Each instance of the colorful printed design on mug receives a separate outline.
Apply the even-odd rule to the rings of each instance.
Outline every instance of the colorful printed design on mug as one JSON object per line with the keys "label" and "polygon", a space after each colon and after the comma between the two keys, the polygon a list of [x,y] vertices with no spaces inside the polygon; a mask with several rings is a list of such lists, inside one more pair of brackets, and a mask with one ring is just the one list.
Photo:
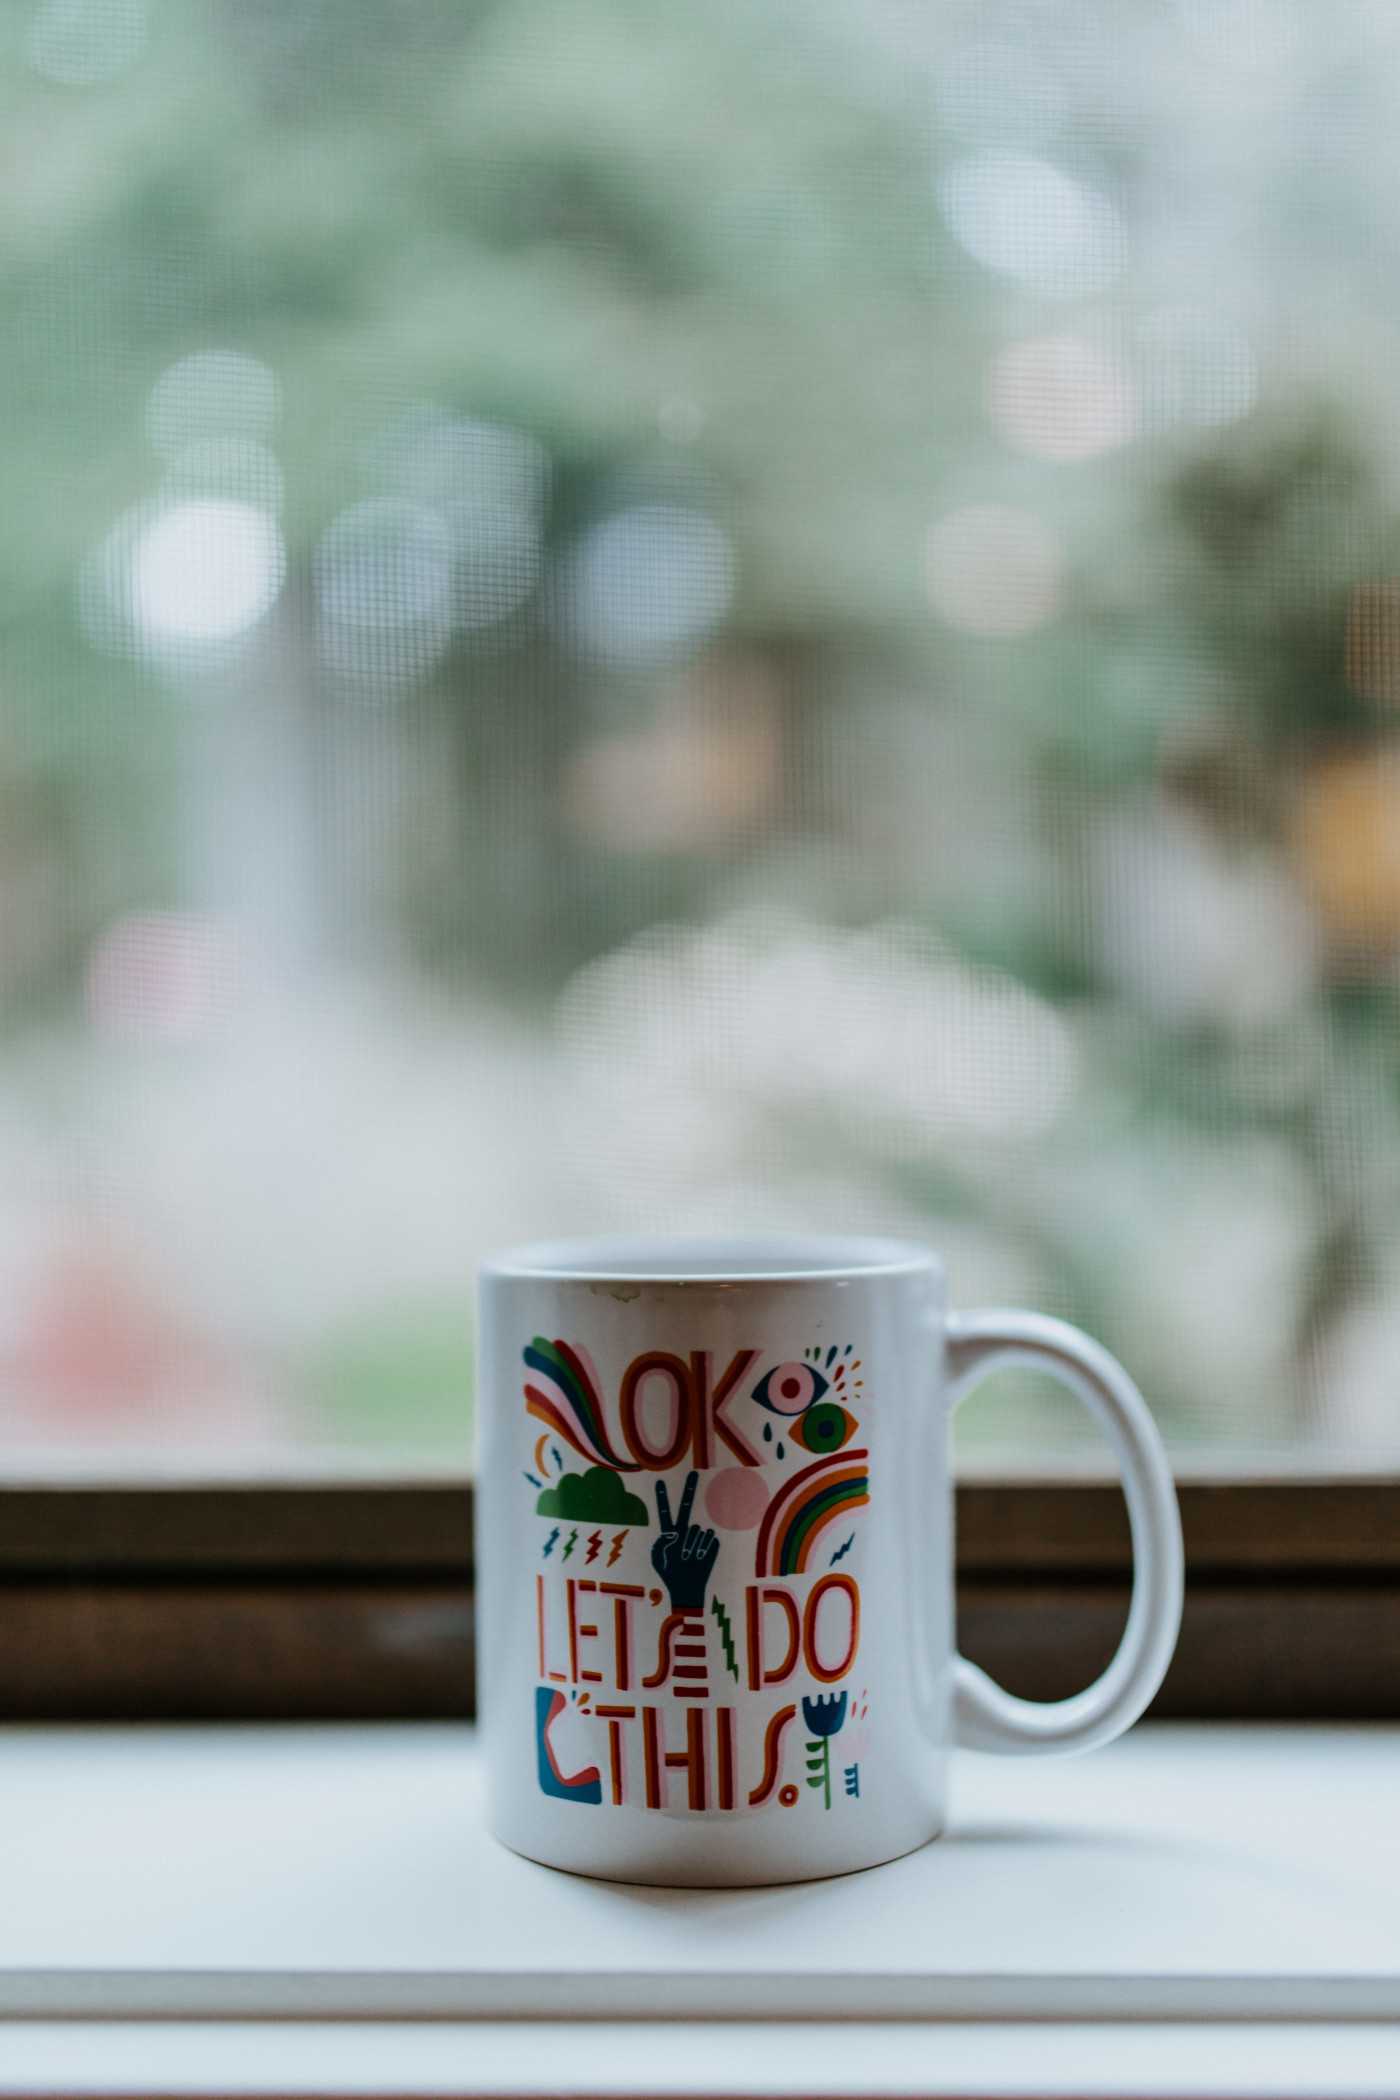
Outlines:
{"label": "colorful printed design on mug", "polygon": [[536,1728],[539,1780],[542,1791],[557,1798],[584,1801],[595,1805],[602,1800],[600,1774],[594,1765],[567,1776],[561,1771],[556,1750],[550,1739],[552,1727],[569,1706],[562,1693],[541,1685],[536,1691]]}
{"label": "colorful printed design on mug", "polygon": [[526,1474],[537,1532],[535,1728],[540,1791],[559,1802],[683,1815],[807,1807],[805,1812],[855,1814],[878,1780],[865,1690],[854,1689],[861,1634],[860,1551],[871,1500],[868,1448],[857,1440],[867,1404],[854,1344],[810,1346],[791,1355],[743,1347],[722,1364],[709,1351],[644,1351],[606,1380],[580,1343],[535,1336],[523,1349],[525,1411],[545,1426]]}
{"label": "colorful printed design on mug", "polygon": [[809,1557],[829,1526],[869,1502],[868,1452],[862,1449],[836,1458],[819,1460],[790,1479],[770,1503],[761,1524],[755,1554],[755,1576],[801,1574],[807,1571]]}

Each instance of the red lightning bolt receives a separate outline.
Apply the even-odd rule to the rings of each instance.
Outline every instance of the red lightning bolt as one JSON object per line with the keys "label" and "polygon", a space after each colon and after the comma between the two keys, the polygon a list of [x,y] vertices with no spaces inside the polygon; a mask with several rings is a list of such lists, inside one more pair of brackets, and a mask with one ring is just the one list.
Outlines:
{"label": "red lightning bolt", "polygon": [[585,1565],[591,1565],[601,1549],[602,1541],[602,1534],[596,1530],[588,1539],[588,1550]]}
{"label": "red lightning bolt", "polygon": [[607,1565],[611,1567],[616,1561],[620,1554],[628,1532],[624,1529],[614,1536],[612,1540],[609,1558]]}

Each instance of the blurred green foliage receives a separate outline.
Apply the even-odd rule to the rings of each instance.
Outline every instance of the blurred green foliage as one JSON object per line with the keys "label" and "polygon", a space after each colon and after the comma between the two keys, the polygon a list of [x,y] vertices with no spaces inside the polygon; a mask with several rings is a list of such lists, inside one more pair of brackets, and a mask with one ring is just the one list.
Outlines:
{"label": "blurred green foliage", "polygon": [[[1122,1350],[1185,1441],[1400,1436],[1400,1404],[1354,1399],[1334,1355],[1400,1288],[1400,880],[1385,857],[1400,820],[1391,762],[1400,689],[1400,555],[1390,245],[1373,207],[1389,147],[1364,81],[1394,76],[1395,47],[1374,11],[1302,9],[1248,77],[1200,44],[1200,14],[1077,4],[922,12],[620,0],[164,0],[131,62],[78,86],[37,65],[32,4],[0,19],[0,872],[0,1007],[13,1037],[77,1023],[86,958],[116,916],[190,901],[182,832],[192,721],[218,716],[221,687],[83,634],[78,579],[121,517],[157,497],[163,471],[143,422],[153,385],[184,356],[233,348],[276,373],[288,575],[252,670],[327,779],[355,756],[394,781],[389,819],[361,835],[344,813],[310,844],[327,897],[314,958],[398,969],[541,1016],[578,969],[659,923],[698,926],[765,903],[840,929],[888,922],[929,932],[962,968],[1011,977],[1073,1027],[1083,1078],[1064,1118],[1021,1148],[873,1147],[838,1116],[798,1116],[775,1152],[815,1159],[890,1215],[969,1245],[967,1278],[1018,1281]],[[506,618],[457,628],[413,677],[370,691],[318,659],[318,547],[335,518],[370,496],[384,432],[424,403],[533,437],[552,463],[540,583]],[[578,647],[559,611],[567,563],[592,526],[637,501],[703,513],[728,536],[737,579],[721,632],[630,664]],[[737,662],[769,711],[779,763],[749,822],[681,825],[674,842],[588,816],[589,753],[648,747],[697,665],[724,682]],[[407,1294],[308,1343],[296,1379],[347,1440],[460,1443],[467,1345],[459,1325]],[[980,152],[987,181],[1039,154],[1120,213],[1130,253],[1114,281],[1058,299],[981,262],[953,232],[942,174]],[[929,528],[978,504],[1040,520],[1060,567],[1044,616],[1004,631],[950,618],[929,578]],[[1066,456],[995,405],[996,361],[1015,345],[1068,334],[1136,386],[1135,428]],[[1185,308],[1223,315],[1220,358],[1253,356],[1258,394],[1227,413],[1152,414],[1151,326]],[[950,111],[949,70],[972,45],[1032,55],[1061,98],[1039,133],[1019,140],[1008,62],[1003,133]],[[1222,174],[1218,130],[1237,120],[1244,145]],[[1341,274],[1349,297],[1334,331],[1320,325]]]}

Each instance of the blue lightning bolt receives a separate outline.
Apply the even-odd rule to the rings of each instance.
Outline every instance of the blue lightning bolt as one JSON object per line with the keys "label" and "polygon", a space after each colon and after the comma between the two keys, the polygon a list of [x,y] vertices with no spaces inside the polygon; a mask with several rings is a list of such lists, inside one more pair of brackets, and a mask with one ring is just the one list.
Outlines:
{"label": "blue lightning bolt", "polygon": [[543,1557],[549,1556],[560,1534],[560,1527],[555,1526],[543,1549]]}
{"label": "blue lightning bolt", "polygon": [[534,1488],[539,1489],[542,1483],[531,1474],[527,1472],[523,1475],[529,1484]]}
{"label": "blue lightning bolt", "polygon": [[551,1446],[551,1453],[554,1458],[556,1463],[562,1471],[563,1467],[563,1462],[556,1446]]}
{"label": "blue lightning bolt", "polygon": [[567,1561],[573,1550],[579,1535],[578,1527],[575,1527],[571,1532],[571,1536],[564,1546],[561,1557],[563,1561]]}
{"label": "blue lightning bolt", "polygon": [[831,1557],[829,1566],[833,1566],[845,1556],[854,1542],[855,1535],[853,1532],[847,1540]]}

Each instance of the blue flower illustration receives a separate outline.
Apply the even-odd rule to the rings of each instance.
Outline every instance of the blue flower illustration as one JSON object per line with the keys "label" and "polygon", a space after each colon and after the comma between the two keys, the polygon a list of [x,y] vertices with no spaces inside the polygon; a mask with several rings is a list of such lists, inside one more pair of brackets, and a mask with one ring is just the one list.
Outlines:
{"label": "blue flower illustration", "polygon": [[802,1699],[803,1717],[812,1740],[807,1743],[808,1786],[823,1791],[826,1810],[831,1808],[830,1765],[830,1738],[840,1730],[846,1713],[847,1693],[827,1694]]}
{"label": "blue flower illustration", "polygon": [[846,1715],[847,1693],[820,1695],[814,1699],[804,1697],[802,1701],[803,1718],[809,1731],[813,1736],[828,1737],[838,1733]]}

